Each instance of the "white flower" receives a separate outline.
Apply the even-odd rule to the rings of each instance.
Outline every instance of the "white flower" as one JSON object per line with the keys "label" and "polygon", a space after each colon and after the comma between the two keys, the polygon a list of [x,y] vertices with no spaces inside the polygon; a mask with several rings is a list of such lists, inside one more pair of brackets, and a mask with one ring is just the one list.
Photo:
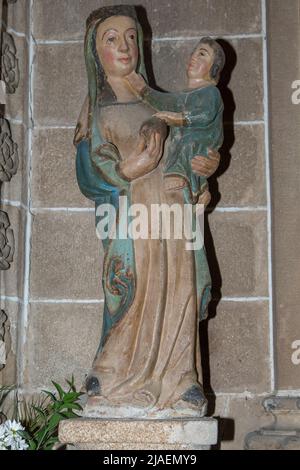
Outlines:
{"label": "white flower", "polygon": [[11,450],[27,450],[28,446],[26,443],[27,442],[23,439],[18,439],[11,443]]}
{"label": "white flower", "polygon": [[22,425],[14,420],[14,421],[7,420],[2,427],[4,428],[4,432],[2,429],[2,447],[9,448],[12,450],[26,450],[28,447],[25,440],[22,437],[19,432],[25,429]]}
{"label": "white flower", "polygon": [[8,420],[4,423],[6,428],[6,429],[8,433],[12,433],[13,435],[17,435],[18,431],[23,431],[24,429],[24,427],[19,423],[14,420],[13,421],[9,420]]}
{"label": "white flower", "polygon": [[27,450],[29,446],[28,445],[24,439],[21,439],[19,442],[19,450]]}
{"label": "white flower", "polygon": [[0,450],[7,450],[5,443],[6,432],[6,428],[4,424],[1,424],[0,427]]}

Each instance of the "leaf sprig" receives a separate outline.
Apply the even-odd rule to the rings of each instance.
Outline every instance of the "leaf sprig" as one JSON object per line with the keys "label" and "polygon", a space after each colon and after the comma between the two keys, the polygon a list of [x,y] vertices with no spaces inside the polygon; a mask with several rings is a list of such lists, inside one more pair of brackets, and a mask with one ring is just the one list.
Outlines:
{"label": "leaf sprig", "polygon": [[[19,432],[25,440],[29,446],[28,450],[52,450],[54,446],[58,443],[58,428],[60,420],[79,417],[77,412],[83,410],[79,402],[80,396],[84,394],[77,391],[74,382],[74,376],[70,381],[66,380],[69,387],[66,391],[57,382],[51,381],[55,389],[55,393],[44,389],[39,396],[34,398],[17,400],[16,413],[16,419],[24,426],[25,430]],[[0,388],[0,398],[3,392],[3,402],[7,395],[7,391],[12,389],[7,387],[2,391]]]}

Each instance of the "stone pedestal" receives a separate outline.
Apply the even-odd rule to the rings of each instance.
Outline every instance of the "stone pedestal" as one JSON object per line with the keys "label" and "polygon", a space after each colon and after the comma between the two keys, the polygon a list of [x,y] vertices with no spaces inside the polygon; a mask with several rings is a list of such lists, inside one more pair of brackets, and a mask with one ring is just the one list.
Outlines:
{"label": "stone pedestal", "polygon": [[250,450],[300,450],[300,397],[285,397],[271,396],[263,401],[263,405],[266,413],[271,414],[274,418],[274,422],[270,427],[262,428],[247,435],[245,441],[245,449]]}
{"label": "stone pedestal", "polygon": [[62,421],[59,426],[59,439],[61,443],[69,444],[73,444],[77,450],[208,450],[213,445],[217,443],[217,421],[212,418],[190,419],[153,420],[113,419],[97,419],[79,418]]}

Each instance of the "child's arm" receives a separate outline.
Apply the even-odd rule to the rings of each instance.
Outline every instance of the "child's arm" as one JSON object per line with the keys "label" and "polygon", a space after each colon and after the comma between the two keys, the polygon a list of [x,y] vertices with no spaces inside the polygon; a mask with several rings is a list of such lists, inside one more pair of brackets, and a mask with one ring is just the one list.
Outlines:
{"label": "child's arm", "polygon": [[215,120],[215,118],[223,112],[223,102],[219,90],[214,86],[204,92],[204,90],[197,96],[195,92],[187,98],[188,103],[181,106],[181,112],[175,112],[163,111],[155,114],[155,116],[164,121],[170,126],[179,127],[189,127],[205,128]]}
{"label": "child's arm", "polygon": [[164,92],[160,92],[151,88],[147,85],[144,89],[140,97],[153,108],[158,111],[173,112],[179,111],[180,107],[178,103],[178,94],[174,93]]}
{"label": "child's arm", "polygon": [[159,111],[169,111],[174,112],[179,110],[178,99],[178,94],[174,93],[160,92],[149,87],[143,77],[135,72],[133,72],[125,78],[131,89],[137,96],[141,98],[153,108]]}

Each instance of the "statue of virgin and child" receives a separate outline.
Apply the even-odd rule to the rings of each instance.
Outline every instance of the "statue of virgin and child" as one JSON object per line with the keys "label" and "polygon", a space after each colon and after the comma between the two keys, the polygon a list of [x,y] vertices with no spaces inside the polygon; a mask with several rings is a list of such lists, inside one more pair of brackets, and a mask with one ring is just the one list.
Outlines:
{"label": "statue of virgin and child", "polygon": [[[164,93],[153,90],[148,86],[143,51],[143,34],[133,6],[101,7],[88,17],[85,41],[85,56],[88,79],[88,93],[79,118],[74,141],[77,148],[76,168],[79,187],[84,195],[95,202],[96,225],[100,206],[109,204],[115,209],[117,229],[124,219],[120,214],[120,198],[126,198],[129,207],[135,204],[142,205],[150,212],[153,205],[176,205],[182,208],[189,203],[193,207],[191,224],[195,223],[198,204],[208,204],[210,197],[206,180],[217,168],[219,161],[218,149],[222,143],[222,100],[216,85],[224,63],[224,54],[217,42],[209,38],[202,39],[191,55],[187,72],[188,88],[178,93]],[[198,328],[200,321],[206,318],[210,299],[211,279],[204,245],[192,250],[186,248],[186,239],[177,237],[114,237],[103,238],[104,257],[102,283],[105,297],[102,332],[99,347],[85,383],[88,396],[87,409],[94,410],[97,416],[145,418],[200,417],[205,415],[207,403],[203,390]],[[95,253],[95,263],[101,254]]]}

